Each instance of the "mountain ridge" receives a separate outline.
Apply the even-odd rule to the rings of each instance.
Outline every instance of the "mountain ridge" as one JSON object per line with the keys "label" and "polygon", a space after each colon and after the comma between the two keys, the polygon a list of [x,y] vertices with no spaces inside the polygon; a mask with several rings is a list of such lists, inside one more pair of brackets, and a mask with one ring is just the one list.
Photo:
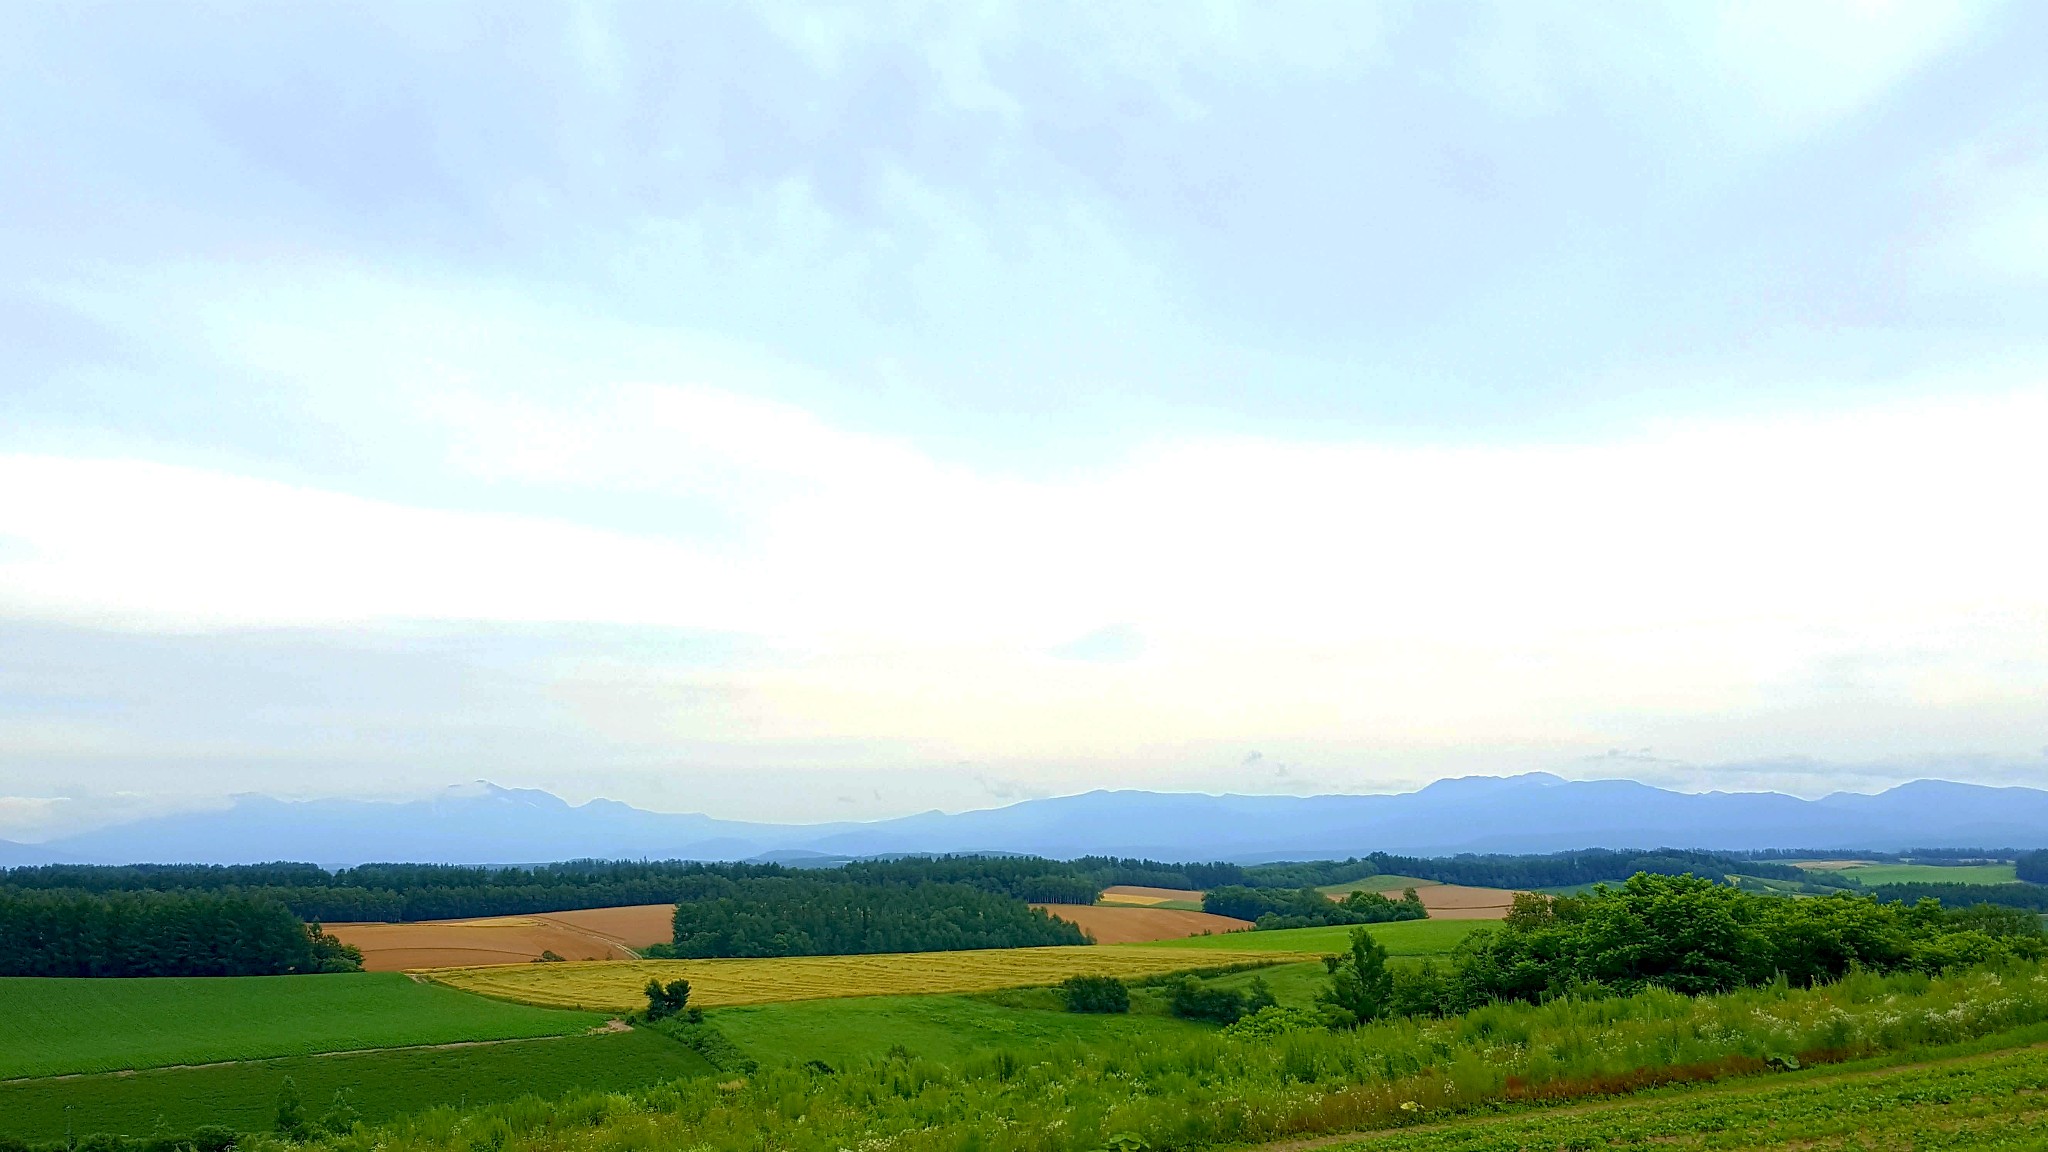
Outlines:
{"label": "mountain ridge", "polygon": [[1377,850],[1414,855],[1668,846],[1705,849],[1832,848],[1889,851],[1935,847],[2048,848],[2048,790],[1921,779],[1872,795],[1837,792],[1813,801],[1772,792],[1681,793],[1626,779],[1570,781],[1546,773],[1446,778],[1409,793],[1288,796],[1100,790],[954,814],[930,811],[877,821],[789,825],[726,820],[701,813],[659,813],[603,798],[576,805],[539,789],[507,789],[481,780],[409,802],[333,799],[289,801],[251,793],[233,797],[229,807],[143,819],[37,844],[0,844],[0,862],[243,863],[288,859],[334,865],[396,860],[436,863],[514,864],[594,857],[716,859],[851,857],[922,852],[1024,852],[1063,857],[1094,854],[1241,861],[1347,857]]}

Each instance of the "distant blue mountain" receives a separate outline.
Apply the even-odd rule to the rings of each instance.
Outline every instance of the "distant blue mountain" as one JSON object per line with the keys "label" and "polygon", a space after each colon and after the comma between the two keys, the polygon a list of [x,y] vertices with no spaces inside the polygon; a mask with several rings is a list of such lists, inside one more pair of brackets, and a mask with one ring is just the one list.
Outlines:
{"label": "distant blue mountain", "polygon": [[2048,847],[2048,791],[1919,780],[1876,795],[1836,794],[1814,801],[1773,793],[1678,793],[1631,781],[1574,781],[1534,774],[1442,780],[1410,794],[1295,797],[1101,791],[958,814],[931,812],[882,821],[783,826],[650,812],[605,799],[574,806],[544,791],[507,789],[479,782],[413,802],[330,800],[294,802],[244,795],[224,809],[153,818],[36,845],[0,845],[0,863],[65,859],[101,862],[250,862],[287,859],[338,865],[380,860],[509,864],[584,858],[764,859],[828,865],[844,858],[916,852],[1023,852],[1063,857],[1103,854],[1249,862],[1280,859],[1339,858],[1375,851],[1428,855],[1464,852],[1544,852],[1588,847],[1801,848],[1895,851],[1916,847]]}

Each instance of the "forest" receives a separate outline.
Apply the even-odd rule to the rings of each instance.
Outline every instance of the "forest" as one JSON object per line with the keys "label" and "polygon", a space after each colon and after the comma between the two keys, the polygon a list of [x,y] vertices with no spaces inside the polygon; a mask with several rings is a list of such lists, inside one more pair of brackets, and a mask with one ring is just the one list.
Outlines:
{"label": "forest", "polygon": [[0,892],[0,976],[101,977],[286,975],[359,971],[361,954],[299,918],[278,901],[238,894],[195,892],[160,893]]}
{"label": "forest", "polygon": [[647,956],[676,958],[757,957],[908,952],[1082,944],[1088,941],[1080,930],[1016,899],[964,884],[943,882],[894,885],[852,882],[827,874],[801,874],[725,880],[721,892],[676,905],[674,944],[647,950]]}

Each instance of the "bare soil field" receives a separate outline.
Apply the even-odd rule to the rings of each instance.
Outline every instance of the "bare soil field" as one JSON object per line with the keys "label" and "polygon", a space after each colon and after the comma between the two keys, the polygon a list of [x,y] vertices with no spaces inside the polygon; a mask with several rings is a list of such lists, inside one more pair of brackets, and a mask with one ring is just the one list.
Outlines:
{"label": "bare soil field", "polygon": [[578,931],[637,950],[659,943],[669,943],[673,940],[674,904],[643,905],[539,914],[536,918],[567,926]]}
{"label": "bare soil field", "polygon": [[1173,902],[1189,902],[1199,904],[1204,894],[1200,891],[1137,886],[1119,885],[1104,889],[1100,903],[1107,905],[1147,906]]}
{"label": "bare soil field", "polygon": [[1140,943],[1222,933],[1252,927],[1249,921],[1207,913],[1165,908],[1103,905],[1035,904],[1057,918],[1076,924],[1100,944]]}
{"label": "bare soil field", "polygon": [[412,923],[349,923],[324,925],[326,931],[363,950],[366,971],[389,972],[435,967],[523,964],[539,959],[543,951],[551,951],[567,960],[616,960],[632,958],[632,953],[619,943],[546,917],[532,916]]}
{"label": "bare soil field", "polygon": [[[1516,891],[1505,889],[1445,884],[1434,884],[1414,889],[1433,920],[1472,920],[1503,919],[1508,915]],[[1393,899],[1400,899],[1404,891],[1397,889],[1382,893]]]}

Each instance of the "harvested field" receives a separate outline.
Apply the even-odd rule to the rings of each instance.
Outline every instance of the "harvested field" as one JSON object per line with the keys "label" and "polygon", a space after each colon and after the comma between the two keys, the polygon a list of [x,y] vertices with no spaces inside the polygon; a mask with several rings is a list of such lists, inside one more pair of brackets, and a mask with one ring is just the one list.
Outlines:
{"label": "harvested field", "polygon": [[711,1007],[861,996],[962,993],[1053,984],[1073,975],[1149,976],[1196,968],[1289,959],[1280,952],[1206,949],[1197,955],[1165,949],[1060,946],[880,955],[638,961],[455,968],[425,973],[431,979],[468,992],[530,1004],[623,1012],[645,1006],[644,988],[649,979],[691,981],[691,1004]]}
{"label": "harvested field", "polygon": [[[1512,890],[1447,884],[1437,884],[1415,889],[1431,919],[1448,920],[1485,920],[1506,918],[1516,892]],[[1399,899],[1403,894],[1400,889],[1383,893],[1391,898]]]}
{"label": "harvested field", "polygon": [[1398,896],[1406,888],[1421,889],[1438,885],[1438,881],[1393,874],[1379,874],[1355,880],[1320,886],[1317,890],[1339,899],[1354,891],[1370,891]]}
{"label": "harvested field", "polygon": [[1171,903],[1191,903],[1199,905],[1204,895],[1202,891],[1138,886],[1117,885],[1105,888],[1099,902],[1108,905],[1149,906]]}
{"label": "harvested field", "polygon": [[1099,944],[1137,943],[1235,931],[1252,927],[1249,921],[1207,913],[1159,907],[1098,905],[1042,904],[1035,906],[1060,919],[1076,924]]}
{"label": "harvested field", "polygon": [[669,943],[673,938],[675,905],[667,903],[548,913],[535,918],[559,924],[637,951],[658,943]]}
{"label": "harvested field", "polygon": [[633,955],[622,943],[550,917],[523,916],[408,923],[350,923],[325,925],[327,931],[363,951],[366,971],[385,972],[437,967],[530,963],[549,950],[568,960],[628,959]]}
{"label": "harvested field", "polygon": [[1445,884],[1402,877],[1369,877],[1364,881],[1328,886],[1322,889],[1334,900],[1341,900],[1353,890],[1377,891],[1391,899],[1400,899],[1408,888],[1413,888],[1433,920],[1504,919],[1510,910],[1515,890]]}

